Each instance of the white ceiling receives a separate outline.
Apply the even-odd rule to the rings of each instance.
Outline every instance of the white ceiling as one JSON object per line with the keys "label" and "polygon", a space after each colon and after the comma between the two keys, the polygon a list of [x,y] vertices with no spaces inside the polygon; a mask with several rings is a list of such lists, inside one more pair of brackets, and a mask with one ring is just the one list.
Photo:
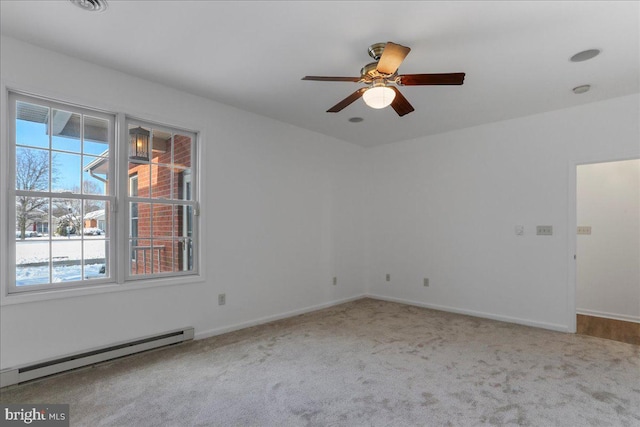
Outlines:
{"label": "white ceiling", "polygon": [[[254,2],[190,1],[110,1],[105,13],[88,13],[66,1],[0,1],[0,31],[6,35],[221,102],[244,110],[364,146],[373,146],[572,106],[640,92],[640,3],[633,1],[445,1],[405,2],[360,1],[348,2],[324,1],[303,2],[267,1]],[[417,110],[401,118],[390,108],[375,110],[366,107],[360,99],[339,113],[324,112],[358,88],[357,83],[302,81],[304,75],[358,76],[362,66],[371,61],[366,51],[370,44],[389,40],[412,48],[399,70],[399,74],[465,72],[466,78],[463,86],[415,86],[399,88]],[[603,52],[591,61],[576,63],[568,61],[573,54],[593,47]],[[572,94],[572,87],[591,83],[592,91],[581,95]],[[350,117],[363,117],[362,123],[349,123]]]}

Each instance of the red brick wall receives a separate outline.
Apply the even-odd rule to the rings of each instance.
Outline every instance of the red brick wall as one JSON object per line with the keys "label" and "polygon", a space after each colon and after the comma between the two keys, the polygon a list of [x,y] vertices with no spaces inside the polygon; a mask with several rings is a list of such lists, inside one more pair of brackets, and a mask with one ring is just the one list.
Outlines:
{"label": "red brick wall", "polygon": [[[183,260],[182,246],[180,239],[183,234],[183,211],[182,206],[175,206],[168,204],[163,204],[162,200],[152,203],[138,203],[138,231],[137,246],[149,247],[153,245],[153,250],[137,251],[138,256],[136,261],[132,261],[132,274],[152,273],[151,268],[151,257],[154,257],[154,273],[178,271],[182,270]],[[154,151],[150,164],[129,164],[129,177],[137,173],[138,179],[138,197],[162,199],[182,199],[182,178],[183,168],[191,166],[191,138],[178,135],[174,136],[174,162],[172,168],[171,157],[171,143],[167,142],[166,151]],[[170,182],[173,174],[173,186]]]}

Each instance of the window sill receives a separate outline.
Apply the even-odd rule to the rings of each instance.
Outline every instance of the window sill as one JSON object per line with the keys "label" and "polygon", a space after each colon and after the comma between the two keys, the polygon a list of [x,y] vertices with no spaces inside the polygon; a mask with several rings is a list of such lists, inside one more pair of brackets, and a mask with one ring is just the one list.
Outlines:
{"label": "window sill", "polygon": [[175,286],[205,283],[202,275],[191,275],[180,277],[162,278],[144,279],[126,282],[121,284],[117,283],[112,283],[81,288],[53,289],[4,295],[0,298],[0,306],[37,302],[60,299],[127,291],[145,289],[151,289],[168,286]]}

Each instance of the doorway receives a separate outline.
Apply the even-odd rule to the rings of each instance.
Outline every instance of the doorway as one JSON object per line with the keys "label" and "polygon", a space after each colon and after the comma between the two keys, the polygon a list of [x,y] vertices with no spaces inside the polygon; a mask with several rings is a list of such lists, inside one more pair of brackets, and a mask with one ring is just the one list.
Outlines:
{"label": "doorway", "polygon": [[576,210],[577,214],[576,247],[576,329],[577,333],[636,344],[640,345],[640,159],[578,165],[576,173]]}

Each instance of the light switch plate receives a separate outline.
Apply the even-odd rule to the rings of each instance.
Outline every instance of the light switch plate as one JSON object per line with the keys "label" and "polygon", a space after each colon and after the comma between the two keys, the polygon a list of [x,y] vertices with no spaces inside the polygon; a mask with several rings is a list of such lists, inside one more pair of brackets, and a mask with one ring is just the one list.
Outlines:
{"label": "light switch plate", "polygon": [[536,229],[536,234],[539,235],[552,235],[553,233],[553,227],[550,225],[544,225],[542,226],[537,226]]}
{"label": "light switch plate", "polygon": [[591,235],[591,231],[592,227],[590,226],[578,226],[577,229],[577,234],[582,235]]}

